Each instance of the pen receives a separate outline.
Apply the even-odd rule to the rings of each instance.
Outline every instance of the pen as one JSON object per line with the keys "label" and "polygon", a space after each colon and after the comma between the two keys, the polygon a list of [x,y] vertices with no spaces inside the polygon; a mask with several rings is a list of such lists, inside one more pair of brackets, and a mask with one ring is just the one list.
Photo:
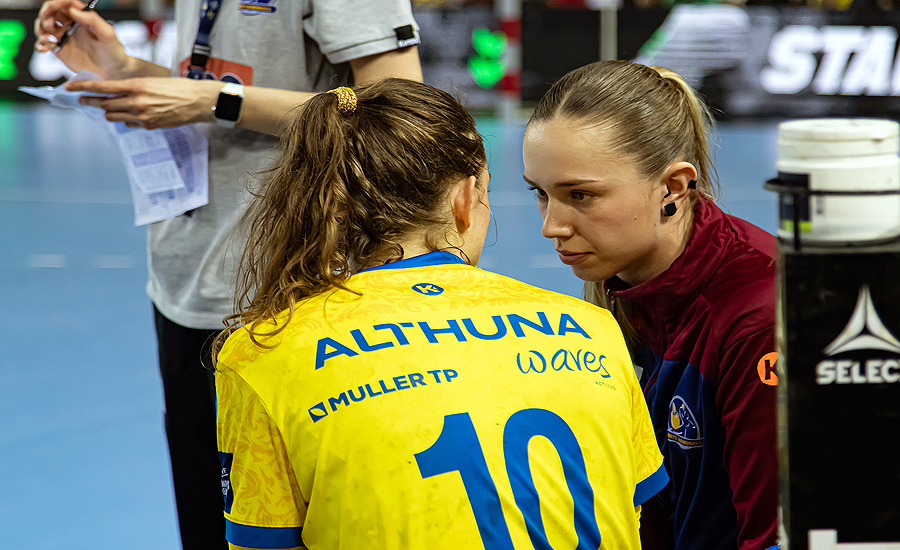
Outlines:
{"label": "pen", "polygon": [[[54,52],[58,52],[64,45],[68,39],[78,28],[80,24],[76,22],[72,22],[67,29],[60,39],[57,45],[54,49]],[[89,0],[89,2],[84,6],[83,11],[92,11],[96,5],[100,0]]]}

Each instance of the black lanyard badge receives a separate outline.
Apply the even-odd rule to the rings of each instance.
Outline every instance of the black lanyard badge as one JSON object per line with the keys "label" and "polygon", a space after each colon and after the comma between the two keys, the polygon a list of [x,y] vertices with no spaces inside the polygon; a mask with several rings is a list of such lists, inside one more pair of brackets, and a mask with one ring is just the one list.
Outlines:
{"label": "black lanyard badge", "polygon": [[220,8],[221,4],[220,0],[205,0],[201,6],[201,14],[198,32],[191,54],[190,66],[187,77],[193,79],[205,79],[206,67],[211,55],[210,38],[212,29]]}

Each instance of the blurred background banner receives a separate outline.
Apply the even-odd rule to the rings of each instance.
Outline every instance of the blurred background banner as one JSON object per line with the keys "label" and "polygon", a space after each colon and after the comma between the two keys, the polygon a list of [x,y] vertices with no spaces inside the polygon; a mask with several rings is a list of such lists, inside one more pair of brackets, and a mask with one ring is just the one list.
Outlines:
{"label": "blurred background banner", "polygon": [[822,10],[805,7],[777,6],[678,5],[668,15],[664,22],[637,54],[636,61],[667,66],[689,77],[712,105],[726,116],[753,117],[883,116],[893,117],[900,106],[900,65],[896,56],[900,13],[891,6],[880,7],[873,2],[857,0],[843,10]]}
{"label": "blurred background banner", "polygon": [[[857,0],[850,4],[812,7],[795,3],[762,6],[707,3],[677,4],[671,7],[656,4],[640,7],[628,2],[618,10],[617,58],[665,66],[685,76],[692,85],[701,92],[720,117],[765,118],[835,116],[894,116],[900,109],[900,59],[896,56],[900,13],[890,1]],[[600,27],[597,12],[583,7],[565,9],[540,2],[523,3],[522,30],[522,100],[536,102],[554,81],[569,70],[599,59]]]}
{"label": "blurred background banner", "polygon": [[[889,1],[864,0],[814,7],[792,3],[742,6],[716,3],[662,4],[646,0],[621,4],[616,12],[616,41],[618,58],[666,66],[685,76],[704,96],[721,117],[891,116],[900,109],[900,59],[896,56],[900,13]],[[414,3],[423,41],[419,47],[426,81],[456,94],[471,108],[496,108],[501,92],[513,77],[525,104],[536,102],[554,81],[570,70],[600,59],[601,27],[597,0],[526,1],[517,6],[522,26],[512,26],[499,1],[421,0]],[[34,9],[0,9],[0,97],[23,101],[28,98],[15,90],[19,85],[56,85],[71,74],[51,55],[32,52]],[[115,24],[129,51],[169,66],[175,29],[170,21],[163,25],[161,35],[153,46],[148,40],[148,25],[141,21],[139,8],[113,7],[97,10]]]}

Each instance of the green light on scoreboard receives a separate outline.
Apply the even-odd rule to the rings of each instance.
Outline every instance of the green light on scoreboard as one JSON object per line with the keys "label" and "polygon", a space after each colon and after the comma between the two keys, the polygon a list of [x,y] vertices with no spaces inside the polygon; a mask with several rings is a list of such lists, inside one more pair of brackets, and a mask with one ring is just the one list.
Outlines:
{"label": "green light on scoreboard", "polygon": [[507,64],[502,60],[502,55],[507,46],[507,35],[500,31],[492,32],[487,29],[480,28],[474,30],[472,34],[472,42],[476,55],[469,59],[468,64],[469,73],[478,86],[484,88],[491,88],[504,76]]}
{"label": "green light on scoreboard", "polygon": [[15,78],[18,72],[15,62],[16,58],[20,52],[21,44],[26,34],[26,29],[24,24],[18,20],[0,20],[0,80],[11,80]]}

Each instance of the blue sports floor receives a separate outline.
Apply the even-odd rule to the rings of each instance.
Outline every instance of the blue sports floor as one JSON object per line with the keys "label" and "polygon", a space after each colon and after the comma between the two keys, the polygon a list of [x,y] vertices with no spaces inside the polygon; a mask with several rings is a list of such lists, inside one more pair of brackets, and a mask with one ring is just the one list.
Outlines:
{"label": "blue sports floor", "polygon": [[[163,429],[161,390],[157,372],[151,305],[143,290],[146,278],[145,228],[135,228],[124,168],[103,129],[80,114],[47,106],[0,103],[0,440],[0,548],[23,550],[178,549],[179,545]],[[581,283],[558,260],[550,242],[540,236],[540,217],[522,179],[521,140],[525,123],[505,124],[483,118],[479,123],[488,145],[492,183],[491,201],[497,224],[497,239],[490,235],[481,266],[554,290],[579,295]],[[721,205],[773,233],[776,227],[776,198],[761,187],[775,172],[777,126],[773,123],[720,126],[715,159],[722,186]]]}

